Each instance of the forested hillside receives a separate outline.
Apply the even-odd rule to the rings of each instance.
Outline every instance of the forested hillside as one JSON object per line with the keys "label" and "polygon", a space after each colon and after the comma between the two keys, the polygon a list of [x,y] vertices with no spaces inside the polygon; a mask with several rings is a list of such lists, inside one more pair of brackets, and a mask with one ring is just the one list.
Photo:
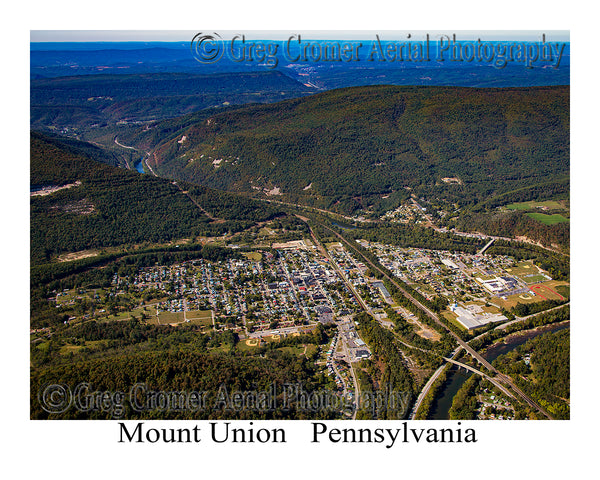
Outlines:
{"label": "forested hillside", "polygon": [[[478,89],[447,87],[417,87],[371,86],[336,90],[274,104],[250,106],[212,116],[192,125],[186,123],[155,149],[155,166],[159,173],[223,189],[286,196],[290,199],[346,211],[363,208],[395,192],[411,189],[418,194],[445,199],[464,205],[473,205],[495,195],[565,177],[569,171],[569,87],[541,87],[498,89]],[[444,183],[443,178],[457,178],[458,182]]]}
{"label": "forested hillside", "polygon": [[166,180],[98,163],[86,155],[87,150],[32,132],[31,137],[31,163],[30,180],[32,187],[73,185],[48,195],[31,197],[31,259],[34,264],[50,261],[58,254],[83,250],[146,242],[163,242],[203,235],[220,235],[242,230],[258,221],[275,217],[280,212],[271,206],[223,192],[218,192],[202,187],[195,187],[188,195],[181,190],[192,186],[174,184]]}

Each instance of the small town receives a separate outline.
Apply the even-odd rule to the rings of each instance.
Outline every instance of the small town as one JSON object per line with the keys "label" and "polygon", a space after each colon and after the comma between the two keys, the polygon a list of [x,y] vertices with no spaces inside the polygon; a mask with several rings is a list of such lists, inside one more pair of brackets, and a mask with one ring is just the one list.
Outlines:
{"label": "small town", "polygon": [[[198,259],[171,265],[157,265],[115,274],[109,289],[59,291],[52,299],[59,310],[71,313],[68,322],[75,324],[89,321],[110,322],[137,319],[152,325],[194,325],[204,332],[233,332],[243,349],[251,352],[253,348],[312,332],[319,323],[335,328],[335,334],[325,346],[306,345],[304,351],[317,348],[315,363],[334,381],[339,392],[351,405],[358,390],[354,364],[372,356],[371,350],[360,336],[354,316],[365,309],[386,329],[395,328],[387,313],[390,308],[415,326],[417,334],[431,341],[439,340],[439,333],[419,320],[414,314],[395,302],[383,283],[370,275],[369,269],[340,243],[328,243],[320,250],[308,239],[272,244],[271,248],[240,251],[239,257],[221,261]],[[449,302],[440,315],[469,332],[493,322],[505,323],[508,319],[503,313],[516,304],[563,298],[559,292],[569,284],[554,280],[530,261],[518,262],[509,256],[474,255],[416,248],[403,248],[360,240],[361,246],[373,252],[383,266],[426,298],[441,296]],[[481,398],[480,418],[511,417],[493,398]]]}

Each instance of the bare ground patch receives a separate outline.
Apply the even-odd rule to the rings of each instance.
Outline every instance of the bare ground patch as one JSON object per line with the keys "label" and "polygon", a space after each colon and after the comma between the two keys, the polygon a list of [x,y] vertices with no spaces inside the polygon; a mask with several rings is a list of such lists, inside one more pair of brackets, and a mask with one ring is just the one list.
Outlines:
{"label": "bare ground patch", "polygon": [[65,262],[78,260],[99,255],[99,250],[84,250],[81,251],[63,254],[59,255],[57,259],[59,263],[60,262]]}

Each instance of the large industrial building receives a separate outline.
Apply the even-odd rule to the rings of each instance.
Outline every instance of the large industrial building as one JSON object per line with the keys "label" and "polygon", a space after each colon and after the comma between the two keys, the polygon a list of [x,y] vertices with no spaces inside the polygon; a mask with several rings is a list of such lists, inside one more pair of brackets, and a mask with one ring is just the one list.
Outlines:
{"label": "large industrial building", "polygon": [[458,306],[455,302],[450,308],[451,311],[457,315],[457,321],[462,325],[469,330],[477,328],[492,322],[507,321],[507,317],[501,314],[497,314],[486,312],[478,305],[468,305],[465,307]]}

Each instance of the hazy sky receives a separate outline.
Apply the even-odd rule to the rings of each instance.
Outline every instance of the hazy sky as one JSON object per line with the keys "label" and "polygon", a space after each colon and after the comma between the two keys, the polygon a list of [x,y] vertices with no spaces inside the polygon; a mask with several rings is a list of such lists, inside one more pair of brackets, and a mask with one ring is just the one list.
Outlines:
{"label": "hazy sky", "polygon": [[216,31],[222,38],[226,39],[236,34],[244,34],[249,38],[273,39],[274,40],[285,39],[294,34],[302,34],[305,38],[318,39],[373,39],[376,33],[384,40],[406,40],[409,33],[414,40],[421,40],[428,33],[432,39],[441,34],[448,35],[456,33],[458,40],[476,40],[480,38],[485,41],[506,40],[540,41],[542,34],[546,33],[546,41],[569,42],[569,31],[536,31],[532,30],[522,31],[502,31],[494,30],[484,31],[462,30],[448,30],[444,31],[434,30],[379,31],[369,30],[357,31],[335,30],[326,31],[304,30],[287,31],[227,30],[213,30],[207,29],[198,31],[146,30],[30,30],[30,42],[108,42],[141,41],[145,42],[158,41],[172,42],[179,41],[189,41],[200,31],[207,32]]}

